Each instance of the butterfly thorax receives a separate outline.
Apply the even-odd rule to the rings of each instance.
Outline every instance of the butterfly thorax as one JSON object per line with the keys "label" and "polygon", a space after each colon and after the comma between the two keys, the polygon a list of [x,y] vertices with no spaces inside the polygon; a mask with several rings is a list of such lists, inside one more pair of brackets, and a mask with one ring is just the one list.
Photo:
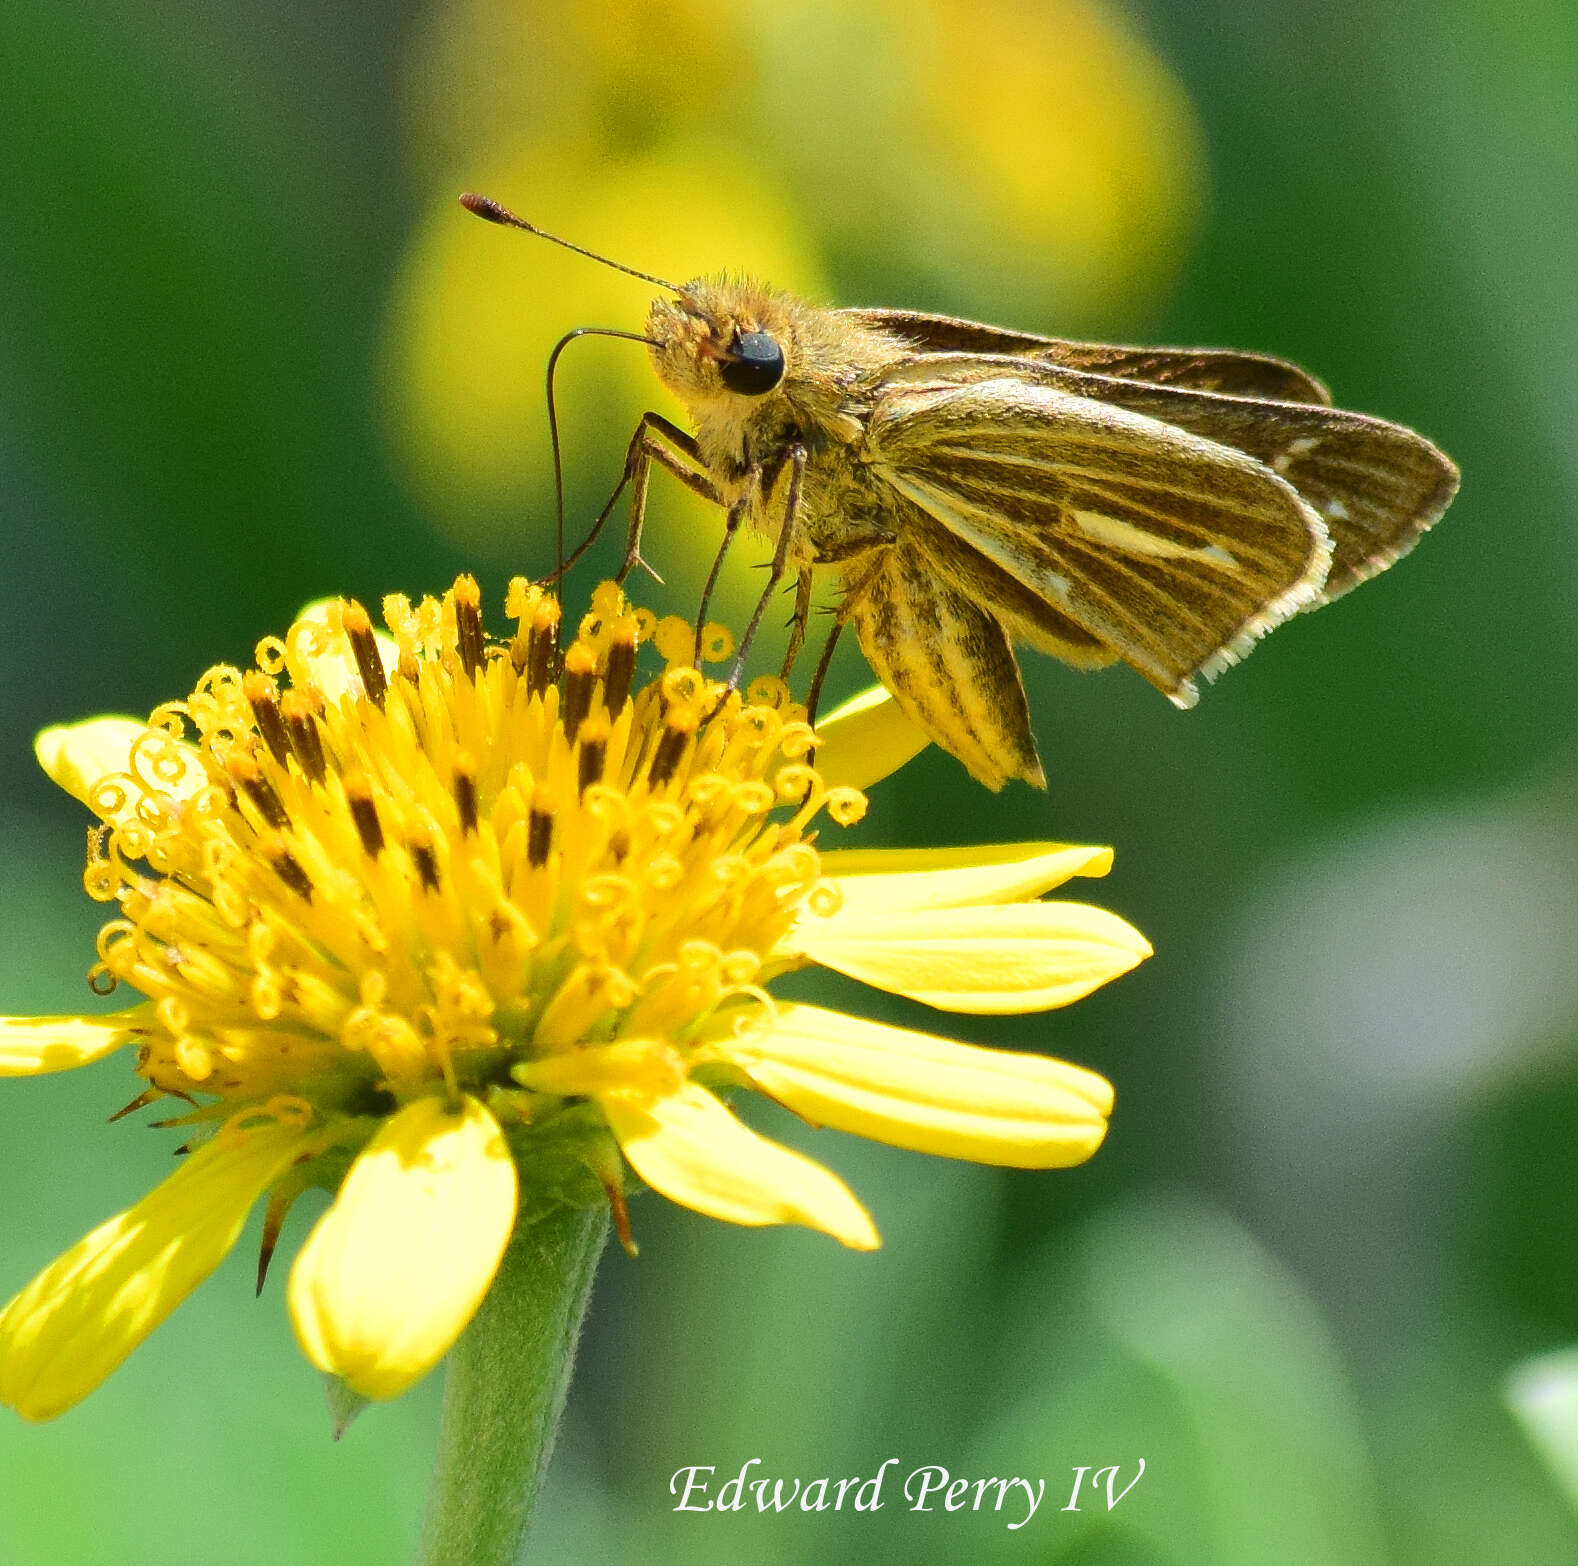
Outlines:
{"label": "butterfly thorax", "polygon": [[[822,309],[748,279],[720,277],[693,280],[673,299],[654,300],[646,325],[652,361],[659,378],[687,406],[704,463],[727,500],[736,498],[755,469],[769,476],[795,444],[805,445],[812,467],[841,452],[852,458],[862,438],[881,371],[903,349],[898,338],[851,323],[837,312]],[[771,389],[755,396],[731,388],[725,377],[732,350],[746,334],[767,334],[783,352],[783,375]]]}

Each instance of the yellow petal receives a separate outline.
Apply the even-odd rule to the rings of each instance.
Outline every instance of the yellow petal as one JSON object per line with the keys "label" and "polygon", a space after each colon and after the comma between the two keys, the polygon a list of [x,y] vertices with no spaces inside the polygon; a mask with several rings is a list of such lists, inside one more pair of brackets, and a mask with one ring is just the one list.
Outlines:
{"label": "yellow petal", "polygon": [[68,1070],[97,1061],[130,1041],[147,1016],[144,1007],[121,1012],[88,1016],[0,1017],[0,1076],[20,1076]]}
{"label": "yellow petal", "polygon": [[320,1219],[293,1266],[287,1297],[299,1340],[309,1360],[368,1398],[392,1398],[419,1379],[448,1351],[486,1294],[513,1228],[517,1198],[516,1172],[497,1122],[479,1102],[467,1096],[454,1114],[437,1097],[415,1100],[390,1119],[357,1158],[329,1211]]}
{"label": "yellow petal", "polygon": [[794,931],[792,943],[810,959],[874,986],[946,1010],[975,1013],[1023,1013],[1069,1004],[1136,965],[1153,951],[1142,935],[1125,921],[1102,908],[1067,902],[1033,902],[803,921]]}
{"label": "yellow petal", "polygon": [[34,745],[36,758],[50,779],[85,805],[95,782],[109,774],[128,770],[133,742],[146,730],[146,724],[130,717],[107,716],[48,728],[38,734]]}
{"label": "yellow petal", "polygon": [[[150,730],[146,723],[129,717],[107,716],[44,729],[35,739],[35,754],[43,770],[55,783],[97,813],[103,814],[93,796],[95,787],[103,778],[132,771],[132,746]],[[196,747],[166,735],[157,742],[161,773],[156,782],[157,789],[179,804],[209,782]],[[136,807],[134,797],[105,819],[118,820]]]}
{"label": "yellow petal", "polygon": [[740,1038],[718,1041],[717,1054],[742,1069],[756,1086],[810,1121],[922,1152],[1020,1168],[1064,1167],[1088,1159],[1102,1142],[1114,1095],[1104,1077],[1041,1055],[985,1049],[803,1005],[779,1006],[777,1018]]}
{"label": "yellow petal", "polygon": [[872,1250],[881,1242],[868,1214],[842,1181],[822,1166],[747,1129],[709,1090],[689,1081],[670,1095],[607,1093],[598,1100],[627,1160],[648,1185],[676,1202],[725,1221],[754,1226],[793,1222],[819,1229],[855,1249]]}
{"label": "yellow petal", "polygon": [[1040,842],[955,848],[876,850],[831,850],[820,853],[823,874],[836,884],[842,895],[840,914],[854,915],[1020,901],[1036,898],[1076,875],[1099,878],[1109,872],[1114,858],[1111,848]]}
{"label": "yellow petal", "polygon": [[814,764],[828,787],[846,786],[864,790],[899,769],[930,743],[929,736],[904,713],[885,687],[874,685],[850,699],[818,723]]}
{"label": "yellow petal", "polygon": [[0,1400],[31,1420],[50,1420],[93,1390],[223,1259],[238,1238],[251,1205],[307,1145],[298,1121],[266,1120],[245,1130],[229,1125],[138,1204],[97,1228],[35,1278],[0,1314]]}

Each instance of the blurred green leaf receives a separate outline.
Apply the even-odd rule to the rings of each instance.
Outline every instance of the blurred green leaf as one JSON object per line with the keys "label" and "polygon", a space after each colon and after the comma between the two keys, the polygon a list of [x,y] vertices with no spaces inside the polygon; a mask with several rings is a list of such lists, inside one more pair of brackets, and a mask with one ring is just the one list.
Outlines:
{"label": "blurred green leaf", "polygon": [[[1375,1477],[1339,1351],[1316,1306],[1275,1258],[1225,1215],[1192,1201],[1165,1199],[1122,1204],[1090,1224],[1072,1247],[1059,1247],[1028,1281],[1010,1332],[1003,1336],[1007,1405],[975,1444],[973,1472],[1044,1474],[1061,1510],[1044,1509],[1026,1529],[1040,1561],[1124,1559],[1121,1549],[1178,1566],[1256,1566],[1285,1559],[1306,1566],[1367,1566],[1384,1558],[1384,1534]],[[1117,1490],[1136,1474],[1143,1456],[1146,1474],[1114,1507],[1092,1472],[1074,1494],[1079,1470],[1118,1464]]]}

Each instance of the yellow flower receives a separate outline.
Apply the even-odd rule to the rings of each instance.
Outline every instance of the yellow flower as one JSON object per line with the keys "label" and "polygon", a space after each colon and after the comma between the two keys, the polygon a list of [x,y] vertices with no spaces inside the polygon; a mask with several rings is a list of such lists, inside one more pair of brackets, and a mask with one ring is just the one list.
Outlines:
{"label": "yellow flower", "polygon": [[[318,608],[258,648],[256,669],[217,668],[145,724],[110,717],[45,732],[36,747],[47,772],[97,814],[84,884],[118,913],[100,932],[94,988],[133,987],[143,1000],[111,1015],[0,1019],[0,1074],[75,1068],[134,1043],[143,1088],[130,1107],[171,1098],[191,1152],[175,1175],[49,1265],[0,1315],[0,1398],[32,1420],[52,1417],[94,1388],[230,1251],[254,1202],[268,1195],[260,1279],[291,1201],[313,1184],[336,1193],[294,1262],[287,1300],[305,1354],[368,1398],[397,1395],[443,1357],[486,1293],[512,1228],[561,1204],[610,1203],[625,1241],[624,1166],[673,1200],[737,1224],[806,1223],[862,1250],[879,1243],[870,1217],[836,1175],[737,1122],[719,1094],[750,1085],[809,1119],[930,1152],[1028,1168],[1075,1164],[1100,1145],[1113,1094],[1100,1076],[1043,1057],[992,1051],[770,998],[764,986],[784,970],[816,962],[934,1006],[966,1012],[1028,1011],[1072,1001],[1149,954],[1141,935],[1104,910],[1038,899],[1068,876],[1105,873],[1109,851],[1041,844],[977,851],[818,853],[813,821],[855,822],[866,801],[810,764],[814,735],[778,680],[757,680],[744,699],[690,666],[690,629],[634,610],[606,583],[560,660],[558,601],[521,581],[510,588],[511,639],[486,641],[475,582],[462,577],[442,601],[385,600],[386,638],[357,604]],[[846,772],[873,773],[914,743],[878,706],[830,721],[825,748]],[[668,666],[637,690],[638,644],[650,640]],[[706,657],[728,658],[728,632],[709,627]]]}

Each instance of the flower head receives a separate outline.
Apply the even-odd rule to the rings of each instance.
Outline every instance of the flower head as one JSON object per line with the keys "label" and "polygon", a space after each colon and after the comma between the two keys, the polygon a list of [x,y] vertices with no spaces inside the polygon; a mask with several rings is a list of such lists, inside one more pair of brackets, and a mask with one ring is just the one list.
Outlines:
{"label": "flower head", "polygon": [[[785,969],[816,962],[945,1010],[1027,1011],[1072,1001],[1149,954],[1137,931],[1102,909],[1038,899],[1069,875],[1105,873],[1109,851],[1052,845],[911,854],[818,851],[814,822],[853,823],[866,800],[813,765],[815,735],[779,680],[757,680],[744,697],[693,668],[690,628],[635,611],[605,583],[561,658],[558,601],[519,580],[509,590],[512,637],[487,641],[475,582],[463,577],[441,601],[385,600],[386,637],[356,603],[319,608],[258,648],[256,669],[217,668],[144,724],[109,717],[43,733],[36,748],[48,773],[96,813],[84,884],[117,912],[99,934],[95,989],[132,988],[143,999],[114,1014],[0,1020],[0,1074],[57,1071],[135,1044],[141,1105],[172,1100],[191,1156],[149,1196],[92,1232],[30,1283],[0,1315],[0,1398],[31,1418],[49,1418],[91,1390],[231,1249],[253,1204],[267,1196],[263,1267],[294,1197],[315,1184],[336,1193],[293,1264],[287,1298],[309,1359],[369,1398],[396,1395],[441,1358],[485,1295],[512,1228],[559,1204],[610,1203],[626,1243],[625,1170],[694,1210],[742,1224],[805,1223],[863,1250],[879,1243],[870,1217],[836,1175],[736,1121],[721,1094],[751,1086],[809,1119],[926,1151],[1030,1168],[1076,1163],[1103,1138],[1112,1090],[1098,1075],[1045,1058],[977,1048],[771,998],[765,986]],[[824,746],[845,776],[858,773],[860,713],[829,723]],[[653,641],[667,667],[638,685],[638,651]],[[702,653],[727,658],[728,632],[709,627]]]}

